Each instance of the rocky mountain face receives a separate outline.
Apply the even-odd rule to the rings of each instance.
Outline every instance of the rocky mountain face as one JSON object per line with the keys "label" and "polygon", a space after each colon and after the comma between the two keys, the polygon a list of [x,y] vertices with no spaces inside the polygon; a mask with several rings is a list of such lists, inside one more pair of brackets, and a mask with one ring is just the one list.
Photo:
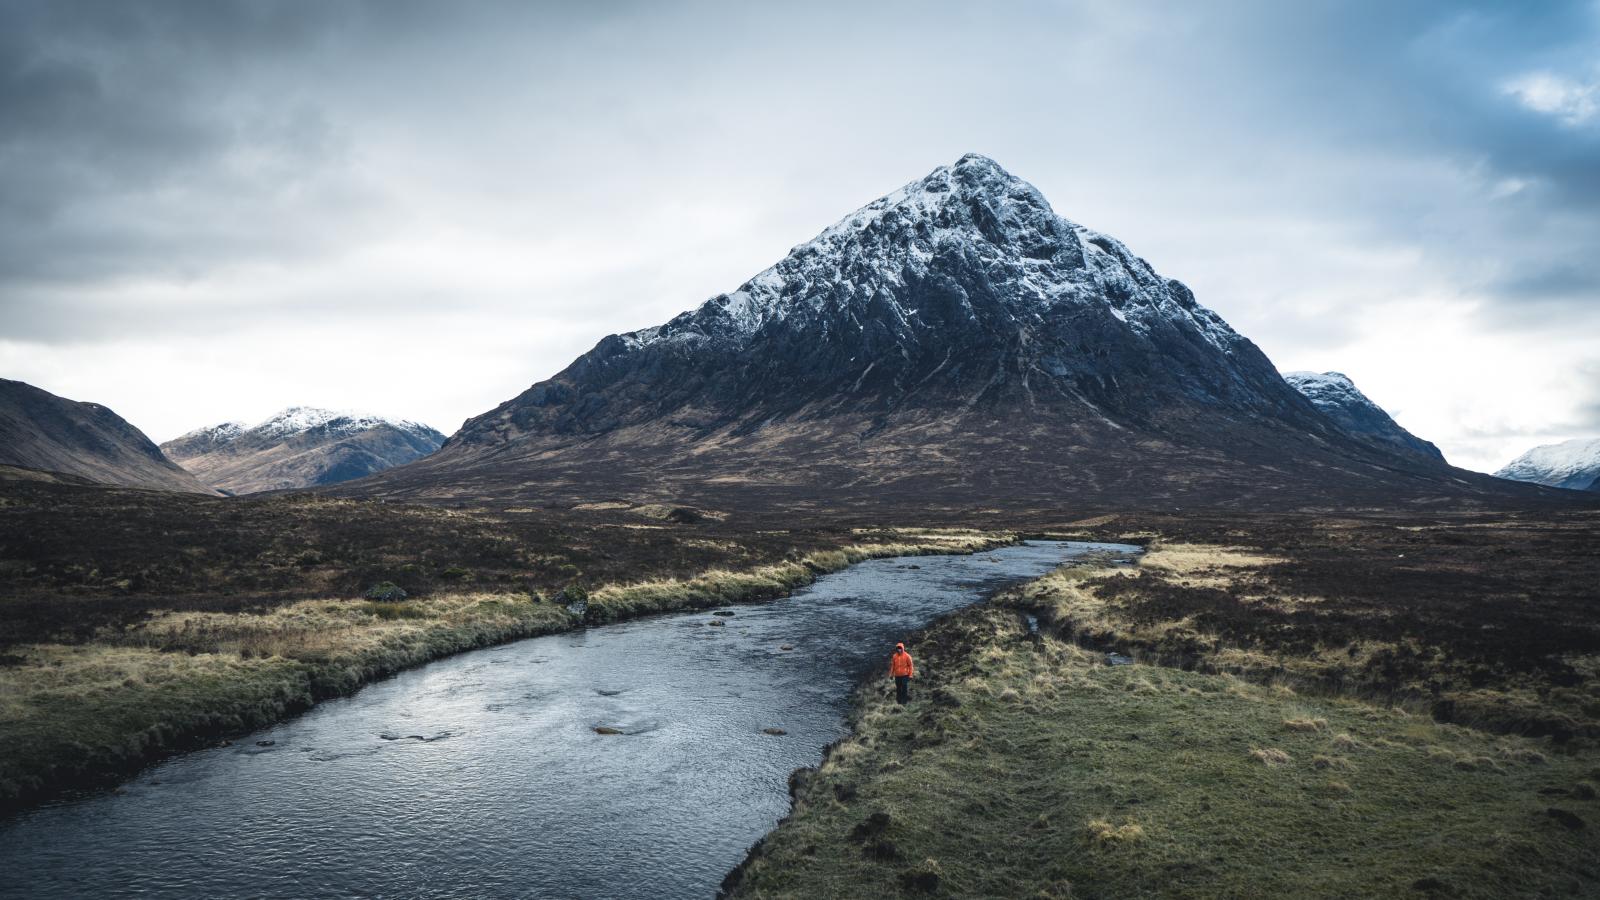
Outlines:
{"label": "rocky mountain face", "polygon": [[146,435],[105,406],[63,398],[20,381],[0,379],[0,464],[68,474],[99,483],[208,494],[218,493],[168,459]]}
{"label": "rocky mountain face", "polygon": [[327,485],[359,478],[424,457],[438,448],[445,436],[421,423],[304,407],[291,407],[253,427],[230,422],[193,431],[160,446],[165,453],[203,481],[232,494]]}
{"label": "rocky mountain face", "polygon": [[1590,439],[1576,439],[1554,444],[1535,447],[1495,473],[1497,477],[1567,489],[1600,492],[1600,438]]}
{"label": "rocky mountain face", "polygon": [[1442,466],[1447,463],[1443,455],[1434,444],[1417,437],[1405,429],[1357,388],[1347,376],[1341,373],[1289,372],[1282,377],[1309,399],[1316,407],[1340,426],[1344,431],[1381,451],[1411,457],[1425,464]]}
{"label": "rocky mountain face", "polygon": [[1035,508],[1374,502],[1380,498],[1496,491],[1492,482],[1349,433],[1282,378],[1259,348],[1117,240],[1056,216],[1040,192],[983,156],[969,155],[857,210],[743,285],[659,326],[606,338],[559,374],[469,422],[429,458],[349,486],[346,492],[444,501],[529,500],[558,504],[606,496],[771,510],[956,511]]}

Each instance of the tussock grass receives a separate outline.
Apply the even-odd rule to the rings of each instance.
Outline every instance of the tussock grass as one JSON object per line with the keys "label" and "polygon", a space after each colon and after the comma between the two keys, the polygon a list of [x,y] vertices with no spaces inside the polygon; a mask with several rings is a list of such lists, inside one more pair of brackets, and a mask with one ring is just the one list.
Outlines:
{"label": "tussock grass", "polygon": [[1322,731],[1327,729],[1327,719],[1306,716],[1302,716],[1284,720],[1283,724],[1285,728],[1294,731]]}
{"label": "tussock grass", "polygon": [[1292,689],[1398,697],[1450,722],[1504,732],[1586,736],[1600,740],[1600,654],[1575,653],[1561,658],[1569,672],[1559,684],[1499,668],[1497,678],[1463,676],[1466,667],[1418,633],[1391,640],[1357,637],[1329,641],[1323,634],[1325,608],[1340,622],[1383,622],[1394,611],[1363,606],[1351,611],[1329,598],[1287,589],[1274,581],[1275,573],[1295,565],[1292,560],[1238,546],[1152,540],[1135,568],[1078,567],[1061,569],[1004,598],[1005,603],[1034,612],[1056,632],[1081,642],[1136,654],[1142,659],[1235,674]]}
{"label": "tussock grass", "polygon": [[1144,829],[1138,824],[1131,821],[1116,825],[1105,819],[1096,819],[1089,820],[1086,826],[1086,833],[1089,844],[1096,849],[1104,850],[1130,847],[1142,841],[1145,835]]}
{"label": "tussock grass", "polygon": [[[1435,723],[1351,697],[1297,695],[1231,675],[1145,666],[1104,666],[1100,655],[1051,636],[1028,636],[1017,614],[992,606],[960,612],[916,640],[923,685],[912,705],[896,711],[887,685],[876,680],[858,692],[853,735],[834,747],[818,771],[796,778],[795,811],[755,852],[731,883],[733,897],[883,897],[904,893],[913,859],[939,860],[939,895],[954,897],[1131,896],[1197,898],[1255,896],[1408,896],[1419,883],[1462,898],[1600,892],[1600,801],[1580,799],[1577,786],[1600,769],[1592,755],[1549,752],[1549,742]],[[873,858],[850,835],[876,810],[889,816],[881,839],[897,847],[899,859]],[[1564,815],[1549,814],[1554,795]]]}
{"label": "tussock grass", "polygon": [[1269,767],[1274,767],[1289,764],[1292,758],[1286,751],[1278,748],[1255,748],[1250,750],[1250,756]]}

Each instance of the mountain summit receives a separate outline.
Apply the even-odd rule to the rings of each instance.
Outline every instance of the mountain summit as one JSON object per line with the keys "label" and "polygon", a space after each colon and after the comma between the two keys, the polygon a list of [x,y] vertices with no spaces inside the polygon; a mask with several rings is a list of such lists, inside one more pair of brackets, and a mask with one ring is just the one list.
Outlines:
{"label": "mountain summit", "polygon": [[965,509],[1070,502],[1103,504],[1232,503],[1263,497],[1310,502],[1463,489],[1471,479],[1441,478],[1449,469],[1383,450],[1347,432],[1281,378],[1264,354],[1174,280],[1163,276],[1118,241],[1057,216],[1040,192],[984,156],[968,155],[855,211],[747,282],[659,326],[605,338],[561,373],[467,423],[432,457],[349,488],[378,495],[572,502],[604,495],[749,506]]}
{"label": "mountain summit", "polygon": [[254,426],[233,422],[198,429],[161,445],[162,450],[186,469],[220,489],[235,494],[332,484],[369,475],[429,454],[441,444],[444,435],[424,424],[369,415],[299,406],[288,408]]}

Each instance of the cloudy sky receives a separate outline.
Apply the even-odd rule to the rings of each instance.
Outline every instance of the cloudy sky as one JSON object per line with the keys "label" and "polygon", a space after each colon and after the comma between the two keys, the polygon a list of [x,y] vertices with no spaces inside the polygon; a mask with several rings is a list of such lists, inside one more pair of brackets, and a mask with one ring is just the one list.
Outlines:
{"label": "cloudy sky", "polygon": [[738,284],[852,209],[969,151],[983,152],[1040,188],[1063,216],[1117,236],[1259,344],[1281,369],[1340,370],[1458,465],[1491,470],[1533,444],[1600,433],[1600,3],[1260,2],[765,3],[73,2],[0,0],[0,375],[110,406],[159,441],[220,420],[256,421],[291,403],[351,408],[423,420],[446,432],[559,369],[606,334],[652,325]]}

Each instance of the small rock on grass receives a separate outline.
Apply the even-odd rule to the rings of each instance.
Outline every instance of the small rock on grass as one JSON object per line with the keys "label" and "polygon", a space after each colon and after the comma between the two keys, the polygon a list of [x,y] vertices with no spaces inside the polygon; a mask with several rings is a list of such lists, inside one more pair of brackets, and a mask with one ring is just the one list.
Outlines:
{"label": "small rock on grass", "polygon": [[1586,824],[1582,818],[1569,811],[1551,806],[1545,811],[1548,816],[1570,830],[1579,830],[1585,828]]}

